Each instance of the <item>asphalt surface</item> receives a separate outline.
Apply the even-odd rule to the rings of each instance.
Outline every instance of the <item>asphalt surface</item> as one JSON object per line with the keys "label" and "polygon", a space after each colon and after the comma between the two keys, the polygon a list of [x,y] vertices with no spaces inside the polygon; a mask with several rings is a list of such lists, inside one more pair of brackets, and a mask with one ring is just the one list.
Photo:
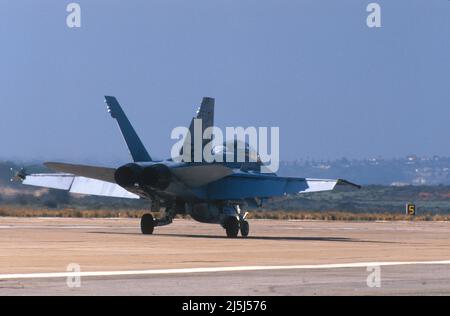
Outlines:
{"label": "asphalt surface", "polygon": [[202,295],[236,295],[240,296],[253,295],[399,295],[450,295],[450,271],[449,266],[438,266],[418,265],[409,266],[381,267],[380,272],[381,279],[379,284],[366,282],[370,272],[362,268],[342,268],[336,269],[299,271],[295,270],[269,271],[255,271],[231,273],[211,273],[196,275],[191,274],[117,277],[105,277],[81,278],[80,287],[69,287],[66,278],[61,278],[22,280],[6,280],[0,281],[0,295],[183,295],[191,296]]}
{"label": "asphalt surface", "polygon": [[176,220],[172,225],[157,228],[153,236],[142,235],[139,231],[139,219],[65,219],[43,218],[0,218],[0,295],[450,295],[450,222],[363,222],[359,223],[311,221],[250,221],[251,230],[249,238],[227,239],[221,226],[203,224],[186,220]]}

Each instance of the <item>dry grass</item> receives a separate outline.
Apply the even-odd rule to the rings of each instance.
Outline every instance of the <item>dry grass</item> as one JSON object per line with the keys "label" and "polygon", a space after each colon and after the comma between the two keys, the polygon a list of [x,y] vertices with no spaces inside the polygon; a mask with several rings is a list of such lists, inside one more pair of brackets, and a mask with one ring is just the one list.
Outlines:
{"label": "dry grass", "polygon": [[[139,210],[83,210],[67,208],[65,209],[35,209],[23,207],[0,207],[0,216],[11,217],[53,217],[76,218],[140,218],[147,211]],[[157,216],[159,214],[155,213],[153,214]]]}
{"label": "dry grass", "polygon": [[[393,221],[413,220],[418,221],[450,221],[450,215],[442,215],[422,214],[413,217],[401,214],[387,213],[356,213],[336,211],[316,212],[294,211],[283,211],[250,211],[248,215],[248,219],[266,219],[289,220],[300,220],[355,221],[378,221],[380,220]],[[0,216],[11,217],[52,217],[75,218],[139,218],[149,211],[141,210],[83,210],[67,208],[65,209],[37,209],[22,207],[17,207],[0,207]],[[159,213],[152,213],[157,217]],[[179,216],[180,218],[189,216]]]}
{"label": "dry grass", "polygon": [[356,213],[336,211],[315,212],[293,211],[264,211],[266,212],[257,211],[255,212],[249,212],[248,218],[253,219],[267,219],[290,220],[315,220],[338,221],[403,221],[407,220],[422,221],[450,221],[450,215],[430,214],[425,214],[414,216],[410,216],[402,214],[388,213]]}

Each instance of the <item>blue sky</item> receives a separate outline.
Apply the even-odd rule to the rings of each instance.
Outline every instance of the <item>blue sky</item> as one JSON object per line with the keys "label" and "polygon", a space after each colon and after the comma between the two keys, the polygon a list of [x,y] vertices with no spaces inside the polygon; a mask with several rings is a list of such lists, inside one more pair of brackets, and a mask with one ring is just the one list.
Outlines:
{"label": "blue sky", "polygon": [[262,0],[196,1],[80,0],[82,25],[78,30],[66,27],[66,5],[72,1],[52,0],[0,0],[0,158],[114,162],[128,160],[128,153],[114,121],[107,115],[103,95],[116,95],[151,154],[160,157],[167,157],[174,142],[170,137],[171,128],[188,124],[203,96],[216,97],[216,122],[218,126],[280,126],[280,160],[303,158],[331,159],[341,157],[360,158],[377,156],[398,157],[413,153],[420,155],[450,155],[450,0],[411,0],[377,1],[381,6],[382,28],[371,29],[366,26],[366,5],[372,1],[341,0],[269,1]]}

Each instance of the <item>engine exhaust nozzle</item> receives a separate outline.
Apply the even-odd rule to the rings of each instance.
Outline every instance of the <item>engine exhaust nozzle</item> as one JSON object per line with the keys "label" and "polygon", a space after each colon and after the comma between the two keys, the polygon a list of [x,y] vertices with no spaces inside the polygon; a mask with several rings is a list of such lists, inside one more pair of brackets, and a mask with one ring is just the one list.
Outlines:
{"label": "engine exhaust nozzle", "polygon": [[139,182],[140,173],[142,172],[142,168],[139,165],[132,163],[124,165],[118,168],[115,173],[114,176],[116,183],[123,187],[131,187],[135,185],[135,184]]}
{"label": "engine exhaust nozzle", "polygon": [[140,174],[139,183],[144,186],[147,186],[161,190],[165,189],[169,186],[171,179],[171,173],[169,169],[166,165],[160,164],[155,165],[144,168]]}

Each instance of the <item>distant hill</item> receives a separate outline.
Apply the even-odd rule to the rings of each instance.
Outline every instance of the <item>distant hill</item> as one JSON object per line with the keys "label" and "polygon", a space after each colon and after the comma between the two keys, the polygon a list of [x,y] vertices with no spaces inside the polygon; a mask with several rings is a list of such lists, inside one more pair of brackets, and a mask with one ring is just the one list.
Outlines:
{"label": "distant hill", "polygon": [[391,185],[395,186],[410,185],[450,185],[450,157],[442,157],[436,156],[429,158],[421,158],[414,155],[398,159],[383,159],[379,158],[360,160],[349,160],[345,158],[331,161],[302,160],[291,162],[281,162],[279,175],[290,175],[303,177],[324,178],[344,178],[357,183],[365,185]]}
{"label": "distant hill", "polygon": [[450,186],[438,185],[440,186],[396,186],[368,185],[359,190],[349,189],[338,189],[332,192],[324,192],[301,194],[296,196],[292,196],[266,203],[263,208],[270,210],[277,210],[277,209],[297,211],[343,211],[357,213],[390,213],[403,214],[407,203],[414,203],[417,207],[417,213],[450,214]]}

